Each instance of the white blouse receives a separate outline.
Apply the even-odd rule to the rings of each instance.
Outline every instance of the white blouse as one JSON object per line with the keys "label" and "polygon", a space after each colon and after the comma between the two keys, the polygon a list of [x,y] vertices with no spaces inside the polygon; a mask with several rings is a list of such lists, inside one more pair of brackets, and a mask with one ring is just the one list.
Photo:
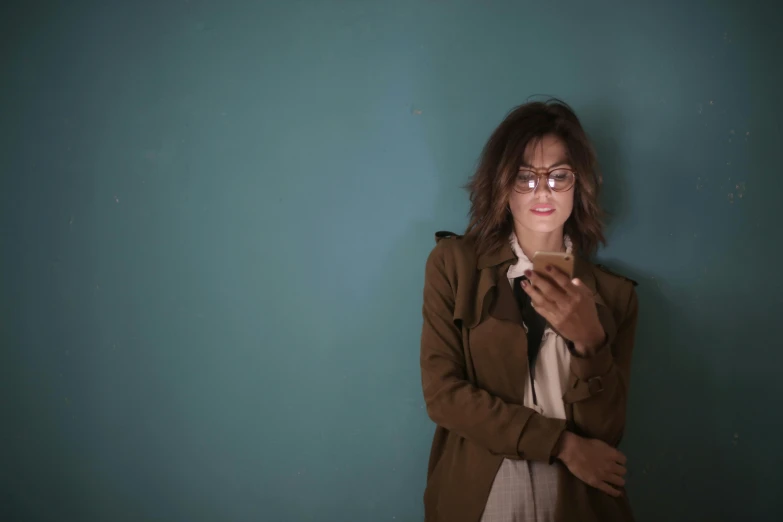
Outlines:
{"label": "white blouse", "polygon": [[[547,325],[543,335],[539,353],[536,359],[533,383],[538,404],[533,403],[533,392],[529,378],[524,380],[524,405],[537,411],[546,417],[562,419],[566,418],[563,397],[569,376],[571,355],[564,340],[559,336]],[[507,277],[513,289],[514,279],[524,275],[525,270],[532,269],[532,262],[526,257],[518,243],[516,236],[512,233],[511,246],[518,259],[517,263],[510,267],[507,273]],[[568,253],[572,252],[572,241],[565,235],[564,242]]]}
{"label": "white blouse", "polygon": [[[558,461],[551,463],[547,462],[504,459],[494,479],[480,522],[553,522],[557,503],[558,489],[558,468],[562,466]],[[539,353],[536,360],[533,384],[538,404],[534,404],[530,378],[520,375],[524,391],[524,405],[547,417],[566,419],[563,397],[569,376],[571,355],[563,339],[547,326],[543,335]],[[506,273],[513,290],[514,278],[523,276],[526,269],[532,269],[532,263],[522,251],[514,234],[509,240],[518,260]],[[565,236],[564,241],[567,253],[572,251],[572,242]]]}

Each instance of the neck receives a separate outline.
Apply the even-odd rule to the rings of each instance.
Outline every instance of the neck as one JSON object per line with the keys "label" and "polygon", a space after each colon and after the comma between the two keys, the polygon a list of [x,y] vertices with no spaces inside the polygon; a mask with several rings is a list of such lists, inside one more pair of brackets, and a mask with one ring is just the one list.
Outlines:
{"label": "neck", "polygon": [[562,227],[554,231],[548,232],[541,232],[533,231],[516,226],[515,229],[515,234],[519,245],[525,255],[532,260],[534,253],[538,251],[565,252],[564,237],[564,233]]}

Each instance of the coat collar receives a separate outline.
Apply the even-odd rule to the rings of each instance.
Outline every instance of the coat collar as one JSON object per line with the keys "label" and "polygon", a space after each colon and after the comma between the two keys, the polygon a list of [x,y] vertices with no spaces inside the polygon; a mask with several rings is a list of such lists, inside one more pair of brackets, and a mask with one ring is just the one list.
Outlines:
{"label": "coat collar", "polygon": [[[493,252],[482,254],[477,258],[477,267],[480,271],[478,293],[479,312],[475,318],[479,320],[481,308],[488,310],[489,314],[497,319],[515,322],[521,322],[521,315],[513,291],[507,281],[506,276],[508,268],[518,260],[510,244],[506,241],[502,246]],[[590,291],[599,311],[599,318],[607,331],[615,329],[611,318],[611,314],[602,297],[597,290],[597,281],[591,264],[587,259],[577,256],[575,271],[575,277],[580,279]]]}
{"label": "coat collar", "polygon": [[501,247],[492,252],[486,253],[482,253],[477,260],[477,269],[482,270],[509,262],[513,262],[517,259],[509,242],[504,242]]}
{"label": "coat collar", "polygon": [[[509,267],[513,261],[507,260],[497,265],[487,267],[480,271],[478,294],[478,304],[479,308],[475,317],[477,323],[482,315],[481,310],[486,309],[489,315],[496,319],[522,325],[522,318],[520,309],[506,276]],[[584,259],[578,258],[575,273],[575,277],[579,278],[591,292],[594,301],[596,305],[599,319],[605,332],[609,343],[613,343],[617,330],[617,326],[611,310],[597,290],[596,279],[590,263]]]}
{"label": "coat collar", "polygon": [[[493,284],[490,286],[494,286],[502,273],[504,276],[510,266],[517,261],[517,257],[514,253],[510,243],[504,242],[502,246],[494,251],[479,255],[477,261],[477,268],[482,271],[491,269],[494,273],[491,278]],[[580,279],[591,291],[596,302],[600,304],[605,304],[597,290],[596,279],[590,262],[581,256],[577,256],[575,271],[575,277]]]}

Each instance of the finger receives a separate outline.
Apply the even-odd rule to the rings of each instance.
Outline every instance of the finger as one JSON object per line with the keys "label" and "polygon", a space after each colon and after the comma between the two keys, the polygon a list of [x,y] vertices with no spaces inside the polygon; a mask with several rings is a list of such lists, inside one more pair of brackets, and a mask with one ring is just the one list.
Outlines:
{"label": "finger", "polygon": [[547,277],[533,271],[527,271],[526,275],[535,286],[549,299],[556,302],[568,296],[566,292],[556,283]]}
{"label": "finger", "polygon": [[573,285],[571,280],[568,275],[555,266],[549,265],[546,268],[547,271],[546,274],[548,276],[561,288],[564,293],[569,293],[572,289]]}
{"label": "finger", "polygon": [[607,483],[603,481],[599,481],[595,487],[613,497],[617,497],[621,496],[621,492]]}
{"label": "finger", "polygon": [[614,449],[614,453],[612,457],[614,461],[623,466],[625,466],[627,461],[627,459],[625,455],[619,451]]}
{"label": "finger", "polygon": [[530,297],[530,304],[534,310],[550,324],[557,324],[559,311],[557,305],[550,301],[535,287],[529,282],[529,281],[523,282],[523,289],[527,292]]}
{"label": "finger", "polygon": [[575,278],[570,281],[570,288],[575,291],[592,297],[593,292],[578,278]]}
{"label": "finger", "polygon": [[604,481],[609,484],[615,486],[620,487],[624,487],[625,483],[626,483],[624,478],[618,475],[614,474],[609,474]]}
{"label": "finger", "polygon": [[531,297],[531,302],[533,305],[539,312],[544,311],[551,311],[556,309],[556,305],[545,296],[538,287],[534,285],[529,281],[523,281],[521,282],[523,290]]}
{"label": "finger", "polygon": [[624,476],[627,472],[627,471],[626,467],[619,464],[612,464],[609,470],[610,473],[615,474],[620,476]]}

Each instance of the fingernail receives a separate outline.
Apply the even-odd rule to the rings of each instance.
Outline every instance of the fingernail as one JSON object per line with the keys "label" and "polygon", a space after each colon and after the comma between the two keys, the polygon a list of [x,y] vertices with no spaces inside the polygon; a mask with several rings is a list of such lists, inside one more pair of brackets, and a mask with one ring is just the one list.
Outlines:
{"label": "fingernail", "polygon": [[524,280],[522,281],[521,282],[522,287],[527,287],[528,284],[527,281]]}
{"label": "fingernail", "polygon": [[528,277],[532,275],[532,271],[528,269],[529,270],[525,270],[525,272],[524,272],[527,277],[528,275]]}

